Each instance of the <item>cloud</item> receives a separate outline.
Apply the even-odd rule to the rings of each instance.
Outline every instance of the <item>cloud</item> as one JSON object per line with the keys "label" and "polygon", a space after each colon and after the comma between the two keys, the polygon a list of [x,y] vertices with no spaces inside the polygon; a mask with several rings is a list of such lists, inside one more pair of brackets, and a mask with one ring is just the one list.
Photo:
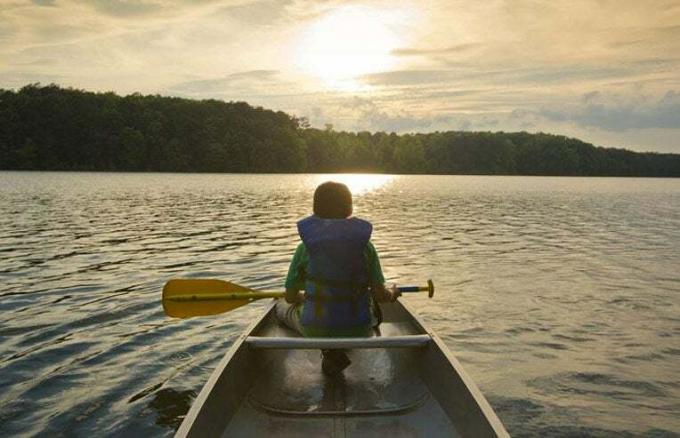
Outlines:
{"label": "cloud", "polygon": [[623,33],[610,41],[609,46],[613,48],[620,48],[629,49],[637,47],[647,49],[651,46],[656,46],[667,41],[680,38],[680,25],[666,25],[664,26],[638,27],[630,29],[625,33]]}
{"label": "cloud", "polygon": [[167,18],[188,17],[194,13],[201,10],[205,5],[218,4],[219,0],[89,0],[83,4],[92,8],[95,12],[105,16],[123,19]]}
{"label": "cloud", "polygon": [[402,48],[393,50],[390,54],[397,56],[418,56],[437,55],[458,54],[480,46],[479,44],[473,43],[466,44],[461,44],[440,49],[435,49]]}
{"label": "cloud", "polygon": [[40,38],[52,41],[57,40],[72,40],[90,34],[90,29],[82,25],[63,24],[55,23],[45,23],[40,26],[35,28],[35,35]]}
{"label": "cloud", "polygon": [[54,58],[38,58],[30,61],[22,62],[14,62],[13,65],[16,66],[34,66],[43,67],[57,64],[58,60]]}
{"label": "cloud", "polygon": [[226,15],[236,20],[253,25],[258,25],[275,24],[285,16],[286,8],[292,4],[292,0],[261,0],[252,2],[223,8],[216,13]]}
{"label": "cloud", "polygon": [[455,76],[455,72],[443,70],[397,70],[365,75],[360,79],[369,85],[380,86],[394,86],[409,85],[428,84],[445,82]]}
{"label": "cloud", "polygon": [[279,73],[277,70],[251,70],[247,71],[239,72],[231,74],[227,77],[231,80],[236,80],[243,79],[255,81],[263,81],[270,80]]}
{"label": "cloud", "polygon": [[8,22],[6,22],[0,21],[0,41],[3,41],[8,39],[13,35],[15,31],[13,26]]}
{"label": "cloud", "polygon": [[188,81],[176,84],[170,87],[170,90],[175,93],[195,95],[214,94],[222,94],[232,92],[232,88],[238,85],[243,85],[246,83],[265,83],[274,80],[278,73],[276,70],[252,70],[234,73],[221,78]]}
{"label": "cloud", "polygon": [[407,111],[402,110],[395,113],[384,110],[381,106],[370,100],[366,99],[355,99],[354,104],[349,106],[355,108],[357,112],[356,118],[360,126],[365,127],[363,129],[392,132],[400,132],[426,130],[432,127],[436,121],[450,120],[448,116],[418,116]]}
{"label": "cloud", "polygon": [[579,82],[589,80],[612,80],[635,76],[639,73],[638,69],[624,66],[611,67],[607,66],[561,66],[556,68],[552,67],[493,73],[494,76],[505,76],[510,77],[515,81],[519,82],[541,84],[573,82]]}
{"label": "cloud", "polygon": [[43,6],[52,7],[56,6],[56,0],[32,0],[33,3],[39,6]]}
{"label": "cloud", "polygon": [[680,153],[680,95],[678,91],[671,90],[656,96],[639,94],[613,95],[600,91],[594,91],[586,93],[574,101],[557,102],[552,105],[536,109],[531,107],[516,109],[510,112],[507,118],[501,121],[504,130],[521,129],[535,132],[539,131],[556,133],[577,137],[595,144],[613,147],[627,147],[637,150],[647,150],[654,149]]}
{"label": "cloud", "polygon": [[89,3],[98,11],[112,16],[121,17],[131,17],[150,14],[162,10],[164,6],[163,3],[157,1],[143,0],[93,0]]}
{"label": "cloud", "polygon": [[423,85],[442,83],[459,83],[463,81],[485,81],[490,85],[517,85],[529,83],[537,85],[560,84],[589,81],[611,81],[638,77],[662,68],[678,67],[678,61],[670,59],[654,59],[621,64],[615,66],[603,65],[585,65],[531,66],[516,68],[510,65],[500,64],[492,66],[479,66],[471,63],[463,64],[454,69],[399,70],[376,73],[363,76],[361,80],[368,84],[376,86],[386,86]]}
{"label": "cloud", "polygon": [[493,116],[471,117],[467,114],[452,112],[435,114],[425,113],[403,107],[393,107],[390,102],[379,102],[372,98],[357,97],[345,98],[337,96],[324,102],[322,106],[311,105],[299,107],[294,113],[308,118],[313,127],[322,127],[329,122],[337,130],[362,131],[378,131],[404,133],[417,132],[427,132],[447,130],[468,130],[472,129],[487,130],[492,129],[501,122]]}
{"label": "cloud", "polygon": [[663,97],[655,101],[649,102],[643,96],[623,102],[611,101],[603,101],[604,99],[599,93],[586,95],[582,106],[570,109],[543,109],[538,112],[539,115],[549,120],[557,122],[573,122],[584,127],[594,127],[610,131],[624,131],[640,129],[678,129],[680,125],[680,94],[676,91],[670,90]]}
{"label": "cloud", "polygon": [[34,83],[50,84],[53,83],[63,83],[64,77],[59,75],[34,73],[21,71],[16,72],[0,72],[0,88],[17,89],[29,84]]}
{"label": "cloud", "polygon": [[602,95],[599,91],[593,91],[587,93],[582,96],[582,101],[587,104],[596,100]]}

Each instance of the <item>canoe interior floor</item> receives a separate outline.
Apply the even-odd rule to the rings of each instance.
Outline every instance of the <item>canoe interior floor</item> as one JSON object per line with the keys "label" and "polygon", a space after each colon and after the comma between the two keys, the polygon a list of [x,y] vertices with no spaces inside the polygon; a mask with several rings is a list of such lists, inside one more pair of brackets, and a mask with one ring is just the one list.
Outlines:
{"label": "canoe interior floor", "polygon": [[419,408],[405,413],[349,416],[332,416],[276,415],[254,407],[249,403],[244,403],[237,412],[222,436],[227,437],[265,437],[272,436],[277,438],[296,437],[378,437],[382,438],[411,437],[455,437],[460,436],[454,428],[448,418],[434,398],[430,397]]}
{"label": "canoe interior floor", "polygon": [[[253,375],[257,376],[248,395],[232,418],[222,436],[270,436],[285,437],[294,436],[317,437],[390,436],[454,437],[459,435],[447,415],[421,378],[419,368],[420,351],[416,349],[361,349],[348,352],[352,363],[340,377],[330,378],[322,374],[320,350],[260,350],[255,353]],[[417,334],[422,332],[409,321],[396,318],[390,321],[386,320],[381,327],[381,336]],[[292,337],[299,335],[273,322],[262,325],[257,335],[262,336]]]}

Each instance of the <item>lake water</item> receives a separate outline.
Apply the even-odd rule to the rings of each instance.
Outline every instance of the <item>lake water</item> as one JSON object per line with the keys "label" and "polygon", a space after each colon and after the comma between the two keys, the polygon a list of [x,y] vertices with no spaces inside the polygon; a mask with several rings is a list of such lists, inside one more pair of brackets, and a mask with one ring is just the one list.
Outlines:
{"label": "lake water", "polygon": [[432,278],[439,289],[433,300],[420,296],[404,297],[442,337],[489,400],[513,436],[598,436],[621,435],[678,436],[680,432],[680,180],[654,179],[435,176],[212,175],[1,172],[0,185],[0,434],[161,436],[173,434],[192,401],[236,336],[266,305],[263,301],[216,317],[181,320],[165,318],[159,300],[163,282],[176,277],[225,278],[251,287],[280,289],[297,239],[295,221],[310,213],[313,187],[330,178],[346,182],[355,193],[355,213],[375,223],[374,241],[389,281],[412,285]]}

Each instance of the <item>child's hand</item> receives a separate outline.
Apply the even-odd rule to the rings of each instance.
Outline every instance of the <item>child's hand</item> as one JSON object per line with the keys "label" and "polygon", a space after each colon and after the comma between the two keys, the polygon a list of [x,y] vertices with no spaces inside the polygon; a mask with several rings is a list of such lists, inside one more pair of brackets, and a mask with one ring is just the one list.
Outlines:
{"label": "child's hand", "polygon": [[380,284],[381,285],[373,285],[372,290],[373,298],[378,302],[394,302],[401,294],[398,289],[396,285],[393,284],[388,286]]}
{"label": "child's hand", "polygon": [[304,294],[299,291],[291,289],[290,290],[286,290],[285,301],[290,304],[299,304],[304,302]]}
{"label": "child's hand", "polygon": [[391,296],[391,301],[393,302],[397,300],[397,298],[401,296],[401,293],[396,285],[397,284],[392,284],[389,289]]}

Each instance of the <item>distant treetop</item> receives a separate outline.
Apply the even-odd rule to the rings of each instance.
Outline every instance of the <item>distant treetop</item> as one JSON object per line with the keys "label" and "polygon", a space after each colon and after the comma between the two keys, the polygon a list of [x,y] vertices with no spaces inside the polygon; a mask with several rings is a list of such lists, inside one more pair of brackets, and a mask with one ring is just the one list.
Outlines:
{"label": "distant treetop", "polygon": [[244,102],[202,101],[154,95],[144,96],[137,93],[123,97],[112,93],[95,93],[49,85],[32,84],[15,91],[0,89],[0,169],[122,171],[208,172],[368,172],[454,174],[651,176],[680,177],[680,154],[639,153],[626,150],[596,147],[577,139],[541,133],[471,132],[454,131],[400,135],[382,132],[337,132],[330,123],[323,129],[311,128],[307,119],[252,106]]}

